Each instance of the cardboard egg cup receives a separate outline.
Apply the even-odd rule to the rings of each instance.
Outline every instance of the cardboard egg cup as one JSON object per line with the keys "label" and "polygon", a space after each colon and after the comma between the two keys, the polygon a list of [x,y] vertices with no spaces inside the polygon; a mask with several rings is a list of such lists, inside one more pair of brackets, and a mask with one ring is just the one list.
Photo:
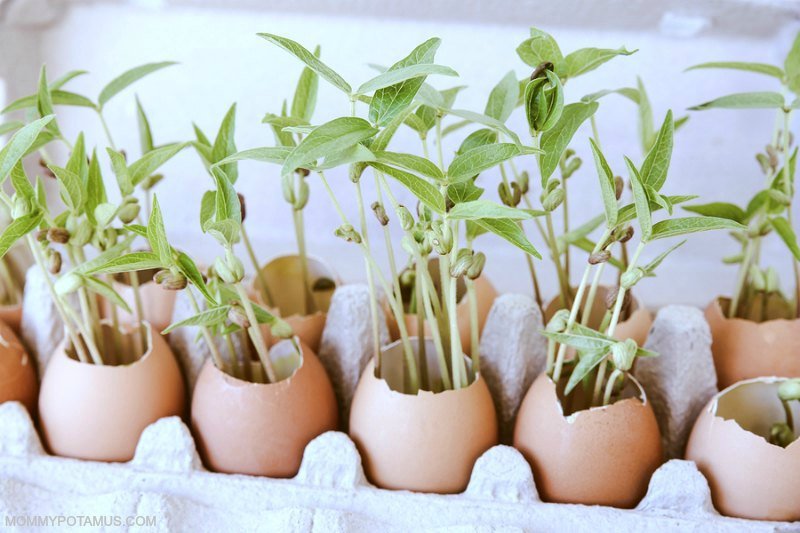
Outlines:
{"label": "cardboard egg cup", "polygon": [[[676,459],[667,460],[652,476],[647,495],[633,510],[540,502],[530,466],[516,449],[503,444],[490,448],[476,463],[466,492],[454,496],[376,489],[365,477],[359,452],[345,432],[323,433],[307,446],[299,473],[290,480],[206,472],[189,429],[179,417],[164,418],[149,426],[141,436],[134,459],[127,463],[92,462],[46,455],[27,411],[15,401],[0,405],[0,516],[45,515],[155,516],[157,530],[405,531],[443,528],[474,531],[497,528],[531,531],[781,531],[800,531],[800,524],[745,520],[721,516],[714,510],[708,483],[692,462]],[[694,419],[716,390],[708,327],[699,309],[670,305],[659,312],[647,345],[662,357],[640,362],[636,374],[646,389],[660,420],[667,458],[680,457]],[[545,345],[540,335],[541,315],[531,299],[520,295],[503,295],[496,300],[485,327],[482,342],[482,371],[497,403],[502,441],[509,442],[516,410],[526,390],[544,365]],[[367,288],[361,285],[349,285],[336,290],[319,354],[335,386],[344,421],[360,372],[372,356]],[[205,355],[189,341],[196,334],[187,329],[170,340],[188,371],[187,381],[194,382],[192,361]],[[682,373],[680,360],[699,362]]]}

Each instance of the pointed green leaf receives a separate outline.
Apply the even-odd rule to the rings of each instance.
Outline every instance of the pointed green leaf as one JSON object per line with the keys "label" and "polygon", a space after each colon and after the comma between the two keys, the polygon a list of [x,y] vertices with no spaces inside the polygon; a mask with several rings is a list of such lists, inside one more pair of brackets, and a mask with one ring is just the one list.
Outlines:
{"label": "pointed green leaf", "polygon": [[215,219],[218,223],[227,220],[232,221],[237,228],[237,235],[228,242],[234,242],[238,241],[238,228],[241,224],[241,204],[237,194],[232,184],[225,174],[218,167],[212,168],[212,173],[217,189],[215,197]]}
{"label": "pointed green leaf", "polygon": [[217,305],[213,297],[210,293],[203,277],[193,260],[188,255],[183,252],[177,252],[177,260],[176,265],[180,271],[203,296],[210,305]]}
{"label": "pointed green leaf", "polygon": [[638,89],[627,87],[610,90],[602,90],[586,95],[580,99],[581,101],[586,103],[596,101],[605,96],[613,94],[618,94],[627,98],[638,105],[640,100],[640,95]]}
{"label": "pointed green leaf", "polygon": [[608,354],[609,348],[602,348],[597,350],[586,352],[580,355],[578,362],[573,369],[565,389],[564,394],[568,394],[591,372],[597,367]]}
{"label": "pointed green leaf", "polygon": [[597,68],[601,65],[617,56],[629,56],[638,50],[628,51],[624,47],[617,49],[583,48],[572,52],[564,57],[564,71],[563,76],[566,78],[572,78],[584,74]]}
{"label": "pointed green leaf", "polygon": [[132,312],[128,304],[109,284],[92,276],[82,276],[83,284],[87,289],[103,298],[111,303],[124,310],[128,313]]}
{"label": "pointed green leaf", "polygon": [[747,213],[740,207],[732,203],[720,202],[714,202],[705,204],[688,206],[682,207],[687,211],[695,213],[700,215],[728,219],[740,223],[744,223],[747,219]]}
{"label": "pointed green leaf", "polygon": [[14,134],[6,145],[0,151],[0,183],[4,182],[11,170],[24,156],[34,144],[45,126],[53,119],[53,116],[48,116],[29,123]]}
{"label": "pointed green leaf", "polygon": [[787,246],[794,257],[796,261],[800,261],[800,246],[798,243],[797,237],[793,229],[786,218],[782,217],[775,217],[770,219],[770,223],[775,228],[776,232]]}
{"label": "pointed green leaf", "polygon": [[476,186],[472,180],[468,180],[463,182],[448,185],[447,190],[447,197],[455,204],[456,204],[478,200],[486,190]]}
{"label": "pointed green leaf", "polygon": [[374,136],[378,131],[365,120],[355,117],[340,117],[317,127],[296,147],[292,151],[286,159],[282,168],[281,174],[286,175],[325,156],[345,149]]}
{"label": "pointed green leaf", "polygon": [[137,185],[156,172],[160,167],[185,148],[191,143],[177,143],[168,145],[162,146],[144,154],[141,158],[130,165],[129,170],[131,182],[135,185]]}
{"label": "pointed green leaf", "polygon": [[231,155],[215,163],[212,167],[220,166],[229,163],[245,160],[249,160],[277,164],[282,166],[291,152],[292,148],[281,146],[275,147],[267,147],[255,148],[241,151]]}
{"label": "pointed green leaf", "polygon": [[20,162],[12,169],[11,176],[11,182],[14,189],[19,196],[26,199],[28,203],[32,205],[36,202],[36,192],[31,184],[27,175],[21,162]]}
{"label": "pointed green leaf", "polygon": [[424,179],[415,175],[387,165],[373,162],[369,164],[378,171],[390,176],[398,181],[417,198],[426,205],[439,214],[443,214],[445,210],[445,201],[439,189]]}
{"label": "pointed green leaf", "polygon": [[225,323],[228,314],[231,308],[230,304],[218,307],[214,307],[170,325],[162,331],[162,334],[167,334],[181,327],[194,326],[203,326],[207,327]]}
{"label": "pointed green leaf", "polygon": [[43,216],[41,210],[36,212],[19,217],[11,222],[0,235],[0,258],[5,256],[8,251],[17,241],[25,236],[38,226],[41,221]]}
{"label": "pointed green leaf", "polygon": [[419,63],[388,70],[369,80],[363,84],[357,89],[356,94],[365,94],[400,83],[404,82],[411,79],[433,75],[458,76],[457,72],[450,68],[445,66],[428,63]]}
{"label": "pointed green leaf", "polygon": [[721,97],[711,101],[689,108],[691,110],[703,110],[715,108],[730,109],[759,109],[764,108],[779,109],[785,106],[784,98],[780,93],[772,92],[747,92],[733,94]]}
{"label": "pointed green leaf", "polygon": [[401,153],[384,151],[374,152],[375,161],[406,170],[440,181],[444,181],[444,176],[440,169],[434,163],[427,159],[413,154]]}
{"label": "pointed green leaf", "polygon": [[[52,105],[58,105],[78,107],[84,107],[94,109],[95,105],[91,100],[84,96],[71,92],[59,90],[53,90],[51,84],[50,97]],[[14,101],[1,111],[0,114],[5,114],[14,111],[33,108],[37,106],[37,95],[29,95]]]}
{"label": "pointed green leaf", "polygon": [[127,197],[133,193],[134,187],[131,179],[130,172],[127,166],[125,158],[122,153],[109,148],[106,149],[106,150],[110,158],[113,171],[116,177],[120,192],[123,197]]}
{"label": "pointed green leaf", "polygon": [[496,131],[488,128],[481,128],[469,134],[464,140],[457,151],[457,155],[463,154],[475,148],[491,144],[497,143],[498,139],[498,135]]}
{"label": "pointed green leaf", "polygon": [[594,114],[598,107],[596,102],[590,103],[573,103],[565,106],[558,122],[550,129],[544,132],[541,136],[540,148],[545,152],[539,158],[539,164],[541,172],[542,186],[546,185],[547,180],[557,168],[562,156],[581,124]]}
{"label": "pointed green leaf", "polygon": [[533,218],[533,215],[524,210],[510,207],[494,202],[486,200],[476,200],[467,202],[457,203],[448,213],[449,219],[462,220],[493,219],[524,220]]}
{"label": "pointed green leaf", "polygon": [[[234,136],[235,132],[236,104],[231,105],[223,119],[212,147],[210,163],[215,163],[237,152]],[[226,164],[222,169],[232,184],[238,180],[238,166],[235,162]]]}
{"label": "pointed green leaf", "polygon": [[678,236],[698,232],[704,231],[725,229],[730,230],[745,230],[747,227],[734,221],[727,219],[712,217],[685,217],[661,221],[653,225],[652,230],[652,237],[648,240],[654,240]]}
{"label": "pointed green leaf", "polygon": [[667,256],[687,242],[688,241],[684,240],[677,243],[669,248],[665,251],[660,254],[654,259],[643,267],[642,267],[645,272],[649,274],[653,274],[655,270],[663,261]]}
{"label": "pointed green leaf", "polygon": [[798,32],[794,40],[791,48],[785,59],[784,66],[784,70],[786,74],[788,88],[796,94],[800,93],[800,32]]}
{"label": "pointed green leaf", "polygon": [[552,62],[556,68],[556,72],[560,74],[563,67],[563,55],[557,43],[554,38],[545,32],[532,27],[530,31],[531,36],[518,46],[517,53],[522,61],[528,65],[535,68],[544,62]]}
{"label": "pointed green leaf", "polygon": [[112,259],[87,271],[86,274],[110,274],[132,272],[168,267],[169,265],[162,262],[157,254],[150,252],[133,252]]}
{"label": "pointed green leaf", "polygon": [[20,121],[11,121],[11,122],[0,124],[0,136],[2,136],[17,130],[23,127],[24,123]]}
{"label": "pointed green leaf", "polygon": [[137,95],[136,99],[137,121],[139,131],[140,147],[142,154],[148,153],[154,149],[153,138],[150,124],[145,112]]}
{"label": "pointed green leaf", "polygon": [[708,62],[692,66],[686,69],[686,71],[701,69],[729,69],[745,71],[762,74],[774,77],[780,80],[783,79],[784,72],[781,68],[769,64],[753,62],[721,61],[715,62]]}
{"label": "pointed green leaf", "polygon": [[517,145],[509,143],[500,143],[481,146],[472,149],[462,154],[457,155],[453,160],[447,170],[447,178],[450,183],[457,183],[474,177],[482,172],[514,157],[520,155],[520,150]]}
{"label": "pointed green leaf", "polygon": [[267,33],[258,33],[257,35],[289,52],[299,59],[315,72],[321,77],[348,95],[352,94],[352,89],[348,83],[338,74],[300,44],[290,39],[283,37]]}
{"label": "pointed green leaf", "polygon": [[109,100],[134,83],[144,77],[154,72],[177,63],[173,62],[159,62],[142,65],[129,70],[123,73],[111,81],[103,88],[98,97],[98,108],[102,109]]}
{"label": "pointed green leaf", "polygon": [[527,238],[525,234],[516,221],[505,219],[479,219],[472,221],[478,226],[502,238],[532,256],[541,259],[541,255],[539,253]]}
{"label": "pointed green leaf", "polygon": [[56,176],[60,187],[61,197],[64,202],[69,208],[72,213],[80,214],[82,210],[84,198],[82,181],[78,175],[64,168],[51,165],[48,167]]}
{"label": "pointed green leaf", "polygon": [[514,110],[519,97],[519,85],[516,76],[513,71],[509,71],[492,90],[489,96],[484,112],[484,114],[497,120],[504,123],[507,120]]}
{"label": "pointed green leaf", "polygon": [[673,149],[673,142],[674,126],[672,116],[672,112],[669,110],[656,138],[643,163],[640,172],[643,183],[652,187],[658,192],[661,188],[666,180]]}
{"label": "pointed green leaf", "polygon": [[157,197],[154,195],[152,209],[148,223],[147,230],[147,237],[151,248],[158,257],[162,265],[173,265],[171,250],[167,237],[160,206]]}
{"label": "pointed green leaf", "polygon": [[594,158],[599,179],[604,208],[606,222],[606,226],[610,229],[615,227],[618,219],[618,202],[616,196],[616,189],[614,176],[605,158],[593,139],[589,139]]}
{"label": "pointed green leaf", "polygon": [[368,162],[377,160],[375,156],[368,148],[361,144],[356,144],[341,151],[328,154],[320,164],[319,162],[310,169],[316,171]]}
{"label": "pointed green leaf", "polygon": [[520,140],[516,133],[509,129],[501,122],[493,118],[480,113],[477,113],[472,111],[459,109],[442,109],[443,113],[463,118],[471,122],[481,124],[504,134],[510,138],[514,144],[521,146]]}
{"label": "pointed green leaf", "polygon": [[652,216],[650,202],[640,175],[634,164],[626,156],[625,160],[633,193],[636,217],[638,220],[641,232],[641,237],[644,242],[649,241],[653,232]]}
{"label": "pointed green leaf", "polygon": [[[319,81],[319,76],[310,67],[305,67],[301,73],[295,91],[291,108],[291,117],[297,118],[309,122],[313,115],[316,105]],[[318,45],[314,52],[314,56],[320,58],[320,48]]]}

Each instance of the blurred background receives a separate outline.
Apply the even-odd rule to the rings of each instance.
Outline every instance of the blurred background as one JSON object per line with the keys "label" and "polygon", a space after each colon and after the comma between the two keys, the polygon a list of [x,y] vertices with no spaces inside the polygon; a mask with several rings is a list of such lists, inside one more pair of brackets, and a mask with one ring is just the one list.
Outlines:
{"label": "blurred background", "polygon": [[[800,4],[794,0],[593,1],[523,0],[408,0],[401,2],[359,0],[0,0],[0,104],[35,92],[40,66],[45,62],[51,79],[77,68],[91,72],[71,82],[69,89],[95,99],[101,88],[116,75],[138,64],[172,59],[180,64],[153,74],[113,100],[104,111],[118,146],[139,157],[134,95],[138,95],[150,119],[156,144],[193,139],[192,122],[213,136],[230,104],[238,103],[236,142],[239,150],[273,144],[272,132],[261,121],[266,112],[279,113],[283,99],[290,99],[302,67],[297,59],[254,35],[261,31],[285,35],[311,49],[319,43],[323,59],[354,86],[376,75],[370,64],[390,65],[405,56],[414,46],[435,35],[443,40],[435,62],[455,68],[461,78],[428,78],[439,89],[466,84],[455,106],[482,112],[491,88],[511,69],[521,78],[530,72],[514,51],[533,25],[552,33],[565,53],[584,46],[638,49],[636,54],[616,59],[566,85],[567,102],[602,89],[634,86],[639,75],[648,90],[657,126],[669,107],[680,118],[688,107],[728,93],[779,89],[777,80],[751,74],[715,70],[683,72],[690,65],[713,60],[759,61],[780,65],[800,25]],[[732,111],[695,112],[677,134],[667,194],[698,194],[703,201],[723,200],[745,203],[763,181],[754,156],[770,139],[774,117],[770,110]],[[673,303],[706,304],[713,296],[731,292],[736,268],[721,264],[721,257],[739,251],[730,237],[720,233],[696,236],[661,268],[661,276],[642,284],[639,293],[650,307]],[[200,232],[198,220],[200,197],[212,184],[195,152],[186,149],[164,168],[166,179],[156,188],[172,241],[206,262],[219,251],[214,240]],[[291,214],[281,195],[277,166],[241,162],[237,188],[248,198],[247,223],[261,261],[295,249]],[[328,261],[345,281],[363,281],[363,262],[356,248],[332,236],[339,221],[318,181],[311,177],[312,195],[306,214],[309,253]],[[615,172],[623,172],[622,154],[641,162],[636,107],[626,99],[611,95],[603,99],[597,117],[602,146]],[[490,256],[485,272],[501,291],[532,292],[522,253],[492,236],[482,236],[476,246]],[[597,181],[588,148],[588,123],[572,144],[585,163],[570,181],[570,214],[575,225],[601,212]],[[106,145],[96,114],[78,108],[59,108],[61,129],[70,138],[84,131],[90,144]],[[323,81],[320,85],[315,125],[349,112],[348,99]],[[784,290],[791,290],[789,255],[777,240],[770,240],[763,254],[783,273]],[[329,173],[345,207],[355,217],[355,203],[345,171]],[[421,152],[418,136],[407,128],[393,141],[392,150]],[[549,262],[538,267],[546,295],[556,293],[555,276]],[[483,185],[494,198],[498,170],[482,174]],[[508,124],[521,134],[528,130],[519,108]],[[448,159],[468,130],[463,130],[443,145]],[[364,181],[366,198],[374,198],[371,178]],[[522,158],[517,164],[533,170],[535,160]],[[532,227],[527,231],[539,249],[544,250]]]}

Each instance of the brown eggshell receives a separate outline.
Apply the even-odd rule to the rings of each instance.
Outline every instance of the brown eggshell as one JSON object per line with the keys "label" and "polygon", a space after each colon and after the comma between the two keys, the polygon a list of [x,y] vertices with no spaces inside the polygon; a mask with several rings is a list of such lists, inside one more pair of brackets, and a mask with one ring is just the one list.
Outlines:
{"label": "brown eggshell", "polygon": [[645,495],[652,475],[662,462],[662,451],[657,421],[641,387],[630,377],[628,385],[637,388],[641,398],[625,398],[607,406],[590,408],[565,417],[553,381],[543,373],[535,381],[526,395],[520,408],[515,429],[514,445],[526,458],[532,467],[537,488],[544,501],[633,508]]}
{"label": "brown eggshell", "polygon": [[[220,371],[211,361],[207,361],[199,376],[192,400],[192,424],[201,456],[206,467],[218,472],[248,474],[282,478],[293,477],[299,470],[305,448],[312,439],[325,432],[337,429],[338,417],[337,405],[332,386],[324,369],[316,356],[307,346],[302,346],[303,356],[301,362],[293,361],[282,375],[289,375],[277,383],[269,384],[247,382]],[[296,357],[290,341],[282,341],[271,349],[270,354],[272,361]]]}
{"label": "brown eggshell", "polygon": [[12,329],[16,334],[20,334],[20,328],[22,316],[22,305],[20,302],[19,304],[13,305],[0,306],[0,320],[12,328]]}
{"label": "brown eggshell", "polygon": [[[715,508],[721,513],[730,516],[760,520],[793,521],[800,520],[800,440],[796,440],[785,449],[769,443],[766,439],[772,423],[785,421],[785,414],[777,396],[777,389],[782,379],[771,377],[747,380],[733,385],[716,395],[698,417],[687,445],[686,458],[695,462],[700,470],[708,479]],[[800,407],[792,401],[795,424],[800,420]]]}
{"label": "brown eggshell", "polygon": [[715,300],[705,309],[705,315],[710,327],[713,341],[712,348],[719,388],[725,388],[741,380],[763,376],[800,377],[800,319],[789,320],[779,319],[758,322],[737,318],[727,318],[723,313],[719,298]]}
{"label": "brown eggshell", "polygon": [[[270,290],[273,302],[264,302],[259,289],[259,279],[255,277],[252,289],[256,295],[258,301],[277,310],[278,314],[292,326],[296,335],[314,352],[318,352],[329,306],[334,290],[313,292],[312,296],[318,310],[314,313],[303,314],[304,295],[303,280],[299,255],[283,255],[270,260],[262,269],[262,273]],[[340,283],[336,275],[328,265],[314,257],[308,257],[309,276],[312,286],[318,278],[327,278],[333,280],[338,287]]]}
{"label": "brown eggshell", "polygon": [[35,413],[38,391],[38,385],[34,360],[30,358],[14,332],[9,325],[0,320],[0,403],[7,401],[18,401],[27,407],[31,414]]}
{"label": "brown eggshell", "polygon": [[[634,295],[631,302],[631,313],[627,320],[622,321],[617,325],[613,337],[619,340],[632,339],[636,341],[639,346],[644,346],[653,323],[653,317],[650,311],[642,306]],[[606,311],[605,301],[610,289],[606,286],[600,285],[597,290],[593,303],[589,325],[593,327],[598,327]],[[548,303],[544,312],[546,323],[562,306],[558,295]],[[589,287],[586,287],[584,297],[588,297]]]}
{"label": "brown eggshell", "polygon": [[[479,329],[481,333],[498,293],[486,276],[482,275],[473,282],[475,288]],[[462,350],[466,355],[471,355],[471,326],[469,302],[465,287],[457,304],[456,312]],[[384,310],[387,317],[387,325],[392,340],[398,340],[400,335],[396,319],[388,304],[384,301]],[[419,335],[417,318],[415,314],[405,314],[405,321],[409,337]],[[429,337],[431,331],[426,319],[425,323],[424,334]],[[431,271],[435,280],[438,275],[438,265]],[[437,264],[435,259],[430,262]]]}
{"label": "brown eggshell", "polygon": [[184,383],[177,364],[165,340],[145,322],[148,344],[144,354],[133,363],[121,365],[98,365],[80,362],[68,355],[63,341],[50,358],[42,381],[39,405],[42,434],[46,447],[56,455],[100,461],[128,461],[132,458],[141,433],[150,424],[163,417],[184,415]]}
{"label": "brown eggshell", "polygon": [[[395,392],[386,381],[375,376],[375,364],[373,360],[367,366],[356,389],[351,408],[350,421],[350,434],[360,451],[367,478],[381,488],[439,493],[460,493],[466,489],[475,462],[483,453],[498,442],[498,427],[493,402],[484,380],[478,375],[470,385],[464,388],[436,393],[421,391],[415,395]],[[402,347],[395,343],[384,349],[382,362],[384,375],[392,374],[388,379],[402,382]],[[430,357],[429,362],[429,374],[433,375],[436,371]],[[432,343],[427,353],[433,353]]]}
{"label": "brown eggshell", "polygon": [[[139,292],[142,305],[143,319],[151,323],[158,334],[172,323],[172,317],[177,291],[166,290],[152,280],[152,275],[156,272],[146,271],[141,271]],[[134,288],[127,282],[127,273],[123,277],[119,277],[114,281],[113,286],[130,308],[132,313],[128,313],[122,309],[117,310],[120,323],[125,324],[132,324],[136,322],[136,309]],[[110,316],[110,302],[103,300],[104,308],[104,316]],[[122,278],[126,281],[118,281]]]}

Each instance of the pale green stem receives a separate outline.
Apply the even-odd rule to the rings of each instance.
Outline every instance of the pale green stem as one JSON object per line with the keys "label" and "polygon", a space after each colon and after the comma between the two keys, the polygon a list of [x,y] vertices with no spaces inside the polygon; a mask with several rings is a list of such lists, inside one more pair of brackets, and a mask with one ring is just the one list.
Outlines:
{"label": "pale green stem", "polygon": [[556,267],[560,288],[560,296],[562,307],[567,308],[572,304],[571,300],[571,290],[569,281],[561,263],[560,254],[558,250],[558,244],[554,229],[551,213],[547,212],[546,219],[548,238],[548,243],[553,260]]}
{"label": "pale green stem", "polygon": [[310,283],[308,263],[304,232],[303,215],[302,211],[294,209],[293,212],[293,218],[301,270],[301,278],[303,286],[303,315],[308,315],[317,311],[316,306],[312,293]]}
{"label": "pale green stem", "polygon": [[110,130],[101,109],[97,111],[102,126],[106,136],[112,149],[116,151],[117,149],[112,137]]}
{"label": "pale green stem", "polygon": [[[221,371],[225,372],[226,368],[224,360],[209,330],[206,326],[200,326],[201,333],[211,353],[214,364]],[[187,288],[185,291],[195,314],[199,314],[201,311],[196,299],[193,294],[191,288]]]}
{"label": "pale green stem", "polygon": [[416,262],[415,267],[416,274],[414,287],[415,303],[415,312],[417,321],[418,359],[418,365],[420,376],[421,387],[425,390],[431,390],[427,369],[427,360],[425,336],[425,326],[424,305],[422,291],[422,270],[423,266],[420,262]]}
{"label": "pale green stem", "polygon": [[241,282],[236,282],[235,286],[250,325],[248,332],[267,376],[269,383],[275,383],[277,380],[269,355],[267,346],[265,342],[253,308],[246,291]]}
{"label": "pale green stem", "polygon": [[477,374],[480,370],[480,332],[476,292],[473,279],[465,278],[469,306],[470,320],[470,337],[471,351],[470,355],[472,362],[473,372]]}
{"label": "pale green stem", "polygon": [[242,242],[244,243],[246,250],[256,275],[261,293],[265,303],[267,306],[274,307],[275,303],[270,292],[266,279],[257,258],[246,230],[243,223],[241,227]]}
{"label": "pale green stem", "polygon": [[623,373],[618,369],[614,369],[609,377],[608,381],[606,385],[604,394],[603,399],[603,404],[604,406],[609,404],[617,378]]}
{"label": "pale green stem", "polygon": [[594,302],[601,277],[606,263],[604,262],[599,265],[595,272],[584,306],[581,318],[581,324],[585,326],[589,326]]}

